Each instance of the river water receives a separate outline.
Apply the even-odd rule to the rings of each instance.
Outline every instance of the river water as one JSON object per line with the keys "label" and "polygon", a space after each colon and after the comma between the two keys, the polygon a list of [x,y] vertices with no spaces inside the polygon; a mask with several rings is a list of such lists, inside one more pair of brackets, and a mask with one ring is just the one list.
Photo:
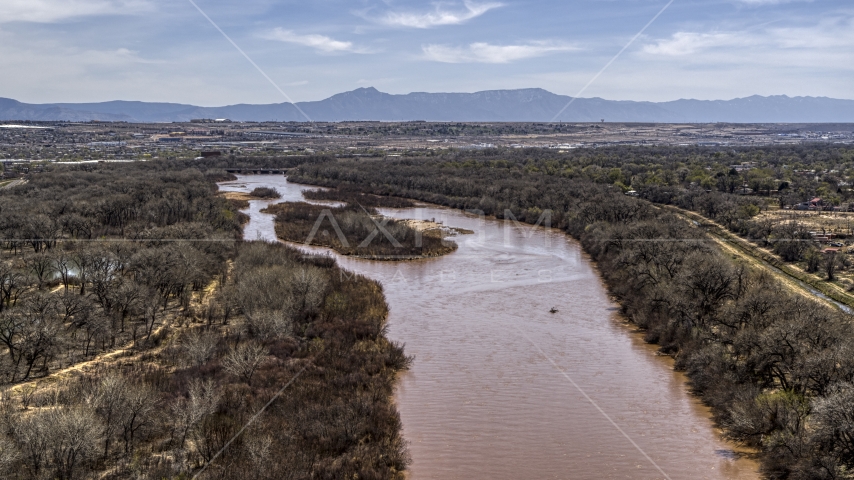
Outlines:
{"label": "river water", "polygon": [[[757,464],[734,453],[733,446],[721,441],[707,409],[688,393],[685,377],[672,369],[672,361],[659,355],[619,315],[592,263],[576,242],[559,231],[509,224],[439,207],[413,208],[382,211],[395,218],[435,219],[449,226],[474,230],[475,234],[456,237],[459,251],[438,259],[399,263],[365,261],[335,255],[342,267],[382,282],[391,309],[389,338],[406,344],[406,352],[416,358],[412,370],[401,377],[396,398],[413,460],[411,479],[758,479]],[[301,192],[314,187],[292,184],[279,176],[242,176],[236,181],[219,184],[222,191],[248,192],[258,186],[275,187],[284,197],[279,201],[304,201]],[[272,216],[259,213],[270,201],[251,201],[245,239],[275,241]]]}

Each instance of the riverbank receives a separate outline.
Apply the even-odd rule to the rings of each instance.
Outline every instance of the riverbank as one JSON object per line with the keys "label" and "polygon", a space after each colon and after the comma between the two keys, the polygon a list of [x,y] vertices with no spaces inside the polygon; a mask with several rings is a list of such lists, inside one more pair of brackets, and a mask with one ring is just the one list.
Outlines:
{"label": "riverbank", "polygon": [[[510,161],[502,156],[461,152],[442,159],[363,161],[346,161],[299,167],[292,178],[301,182],[336,188],[345,178],[348,186],[411,198],[534,224],[550,223],[577,238],[599,266],[608,285],[629,318],[645,331],[645,339],[676,359],[676,368],[687,372],[692,390],[713,410],[716,422],[730,439],[761,450],[764,472],[782,477],[796,471],[812,479],[821,467],[837,472],[848,471],[849,459],[838,454],[844,447],[827,426],[829,410],[814,409],[815,404],[843,404],[854,366],[841,352],[854,347],[854,325],[844,313],[787,290],[772,277],[726,257],[711,237],[673,214],[653,207],[652,203],[625,195],[619,188],[585,178],[574,179],[552,167],[546,151],[538,160],[521,154]],[[800,419],[796,424],[768,422],[768,408]],[[830,468],[817,466],[817,460],[832,461]],[[412,188],[411,178],[419,178],[418,190]],[[543,175],[544,168],[557,173]]]}
{"label": "riverbank", "polygon": [[[436,219],[436,224],[476,231],[477,235],[458,237],[458,252],[429,262],[375,262],[332,254],[342,267],[382,283],[390,309],[388,337],[406,344],[407,353],[417,358],[410,372],[402,375],[395,396],[412,456],[411,478],[563,478],[569,470],[590,479],[605,476],[660,478],[662,474],[562,376],[567,374],[672,478],[679,478],[678,472],[691,472],[693,478],[755,480],[756,464],[733,452],[711,425],[708,408],[686,392],[684,375],[671,369],[672,359],[664,359],[631,328],[627,328],[587,255],[561,231],[492,220],[452,209],[423,205],[415,209],[384,209],[382,213],[402,222],[408,218]],[[266,202],[254,202],[248,231],[261,237],[275,242],[274,216],[258,211]],[[308,187],[272,177],[266,181],[295,202]],[[233,188],[250,189],[264,180],[249,178],[254,183]],[[305,252],[322,253],[320,249],[301,247]]]}

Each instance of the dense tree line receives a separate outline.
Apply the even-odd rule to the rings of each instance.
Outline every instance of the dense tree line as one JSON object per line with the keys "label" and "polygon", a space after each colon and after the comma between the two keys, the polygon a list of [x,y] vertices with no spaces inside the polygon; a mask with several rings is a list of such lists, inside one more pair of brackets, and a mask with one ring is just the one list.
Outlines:
{"label": "dense tree line", "polygon": [[344,271],[327,257],[311,258],[282,245],[240,242],[242,217],[235,203],[216,195],[215,181],[227,176],[221,169],[158,162],[123,165],[92,165],[57,169],[31,178],[28,184],[0,194],[2,232],[0,336],[0,470],[4,479],[137,478],[141,479],[188,478],[205,468],[202,478],[244,479],[317,478],[402,478],[409,459],[396,409],[391,400],[396,374],[410,365],[401,348],[385,339],[387,309],[380,284]]}
{"label": "dense tree line", "polygon": [[350,255],[368,259],[394,261],[435,257],[454,252],[458,247],[455,242],[445,239],[441,231],[434,230],[423,232],[402,221],[380,216],[374,208],[367,209],[357,204],[350,204],[339,207],[330,207],[299,202],[276,204],[263,211],[276,215],[275,226],[277,236],[286,241],[321,246],[331,248],[344,255]]}
{"label": "dense tree line", "polygon": [[[430,158],[374,161],[339,161],[300,167],[291,180],[330,187],[345,186],[380,195],[397,195],[502,217],[508,212],[520,220],[535,224],[544,210],[553,210],[553,223],[578,239],[594,259],[628,317],[646,331],[646,338],[677,359],[677,367],[687,372],[695,390],[711,408],[728,438],[760,449],[763,471],[768,478],[847,478],[854,465],[854,421],[854,362],[850,359],[854,340],[852,317],[804,298],[766,276],[721,254],[702,229],[657,207],[645,200],[625,195],[618,184],[529,169],[521,159],[550,153],[508,152],[505,160],[497,154],[480,153],[453,161]],[[723,196],[749,219],[751,202]],[[601,149],[580,156],[610,158],[627,151]],[[640,156],[666,154],[666,149],[649,149]],[[687,149],[674,149],[673,156],[683,155]],[[625,164],[639,161],[632,157],[621,160]]]}
{"label": "dense tree line", "polygon": [[[682,147],[616,147],[593,149],[578,149],[563,153],[544,149],[491,149],[451,153],[394,161],[397,170],[413,177],[411,181],[396,179],[398,194],[442,204],[478,209],[499,216],[508,208],[517,216],[529,208],[541,208],[528,200],[529,192],[518,198],[506,194],[513,179],[523,176],[536,188],[558,188],[562,181],[573,179],[626,191],[635,190],[641,198],[698,212],[764,247],[771,247],[786,261],[800,262],[810,271],[847,267],[841,256],[828,261],[819,254],[818,245],[810,242],[809,229],[791,222],[774,222],[756,217],[771,206],[789,206],[820,197],[829,208],[835,206],[847,209],[854,197],[854,149],[848,146],[808,144],[804,145],[728,148]],[[443,177],[440,181],[458,183],[440,190],[422,187],[424,182],[433,183],[434,179],[419,179],[417,166],[426,159],[431,163],[431,173]],[[318,185],[348,184],[349,178],[338,178],[340,169],[325,175],[311,173]],[[297,172],[321,172],[325,169],[323,161],[304,167]],[[490,179],[482,185],[453,179],[464,177]],[[545,199],[545,203],[562,206],[564,211],[568,202],[561,199]],[[388,196],[391,191],[375,184],[370,191]],[[474,197],[484,201],[472,206]],[[297,173],[292,179],[299,180],[303,173]],[[492,191],[504,188],[505,193]]]}
{"label": "dense tree line", "polygon": [[[842,145],[804,144],[784,146],[713,148],[693,146],[679,147],[639,147],[623,146],[576,149],[562,152],[550,149],[490,149],[444,152],[431,152],[428,156],[392,161],[397,164],[420,161],[425,158],[446,170],[502,170],[506,176],[537,174],[582,180],[640,191],[652,187],[690,188],[727,193],[744,193],[745,187],[758,196],[782,196],[785,204],[797,203],[818,196],[841,203],[854,197],[851,187],[854,183],[854,148]],[[323,163],[319,156],[313,164]]]}

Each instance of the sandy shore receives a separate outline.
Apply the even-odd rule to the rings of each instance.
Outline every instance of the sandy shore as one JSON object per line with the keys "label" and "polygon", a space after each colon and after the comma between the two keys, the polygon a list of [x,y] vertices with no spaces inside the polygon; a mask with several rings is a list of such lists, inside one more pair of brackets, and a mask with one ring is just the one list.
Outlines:
{"label": "sandy shore", "polygon": [[414,229],[420,232],[428,232],[437,231],[450,236],[472,234],[475,232],[469,230],[458,228],[448,227],[432,221],[407,219],[408,220],[402,220],[401,222]]}
{"label": "sandy shore", "polygon": [[218,194],[223,197],[229,200],[243,201],[258,200],[280,200],[277,198],[272,198],[260,197],[254,196],[249,193],[241,192],[219,192]]}

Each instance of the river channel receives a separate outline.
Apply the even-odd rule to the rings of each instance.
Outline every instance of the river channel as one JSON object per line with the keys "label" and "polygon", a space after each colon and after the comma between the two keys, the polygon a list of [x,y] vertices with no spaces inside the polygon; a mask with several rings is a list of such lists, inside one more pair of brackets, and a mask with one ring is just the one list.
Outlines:
{"label": "river channel", "polygon": [[[439,259],[400,263],[364,261],[335,255],[342,267],[382,282],[391,311],[389,338],[406,344],[406,353],[415,357],[413,368],[400,379],[396,398],[413,460],[411,479],[759,479],[756,462],[737,455],[711,422],[708,409],[689,393],[685,377],[672,369],[672,360],[659,356],[619,314],[595,268],[578,243],[559,231],[511,224],[434,206],[381,211],[394,218],[427,219],[476,232],[454,238],[460,250]],[[271,202],[304,201],[301,192],[312,187],[288,183],[284,177],[255,175],[220,184],[222,191],[248,192],[258,186],[275,187],[284,197],[278,201],[251,201],[245,239],[275,241],[272,216],[259,212]]]}

